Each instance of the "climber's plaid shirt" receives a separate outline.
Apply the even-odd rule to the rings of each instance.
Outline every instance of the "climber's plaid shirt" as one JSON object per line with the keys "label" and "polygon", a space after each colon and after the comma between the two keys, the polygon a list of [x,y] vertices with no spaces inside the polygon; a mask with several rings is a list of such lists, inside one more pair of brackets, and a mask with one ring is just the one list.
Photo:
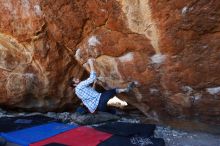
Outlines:
{"label": "climber's plaid shirt", "polygon": [[101,94],[102,93],[99,93],[90,86],[90,84],[94,82],[96,79],[96,74],[95,72],[91,72],[89,78],[81,82],[76,86],[75,91],[76,95],[81,99],[84,105],[88,108],[91,113],[93,113],[96,109],[98,105]]}

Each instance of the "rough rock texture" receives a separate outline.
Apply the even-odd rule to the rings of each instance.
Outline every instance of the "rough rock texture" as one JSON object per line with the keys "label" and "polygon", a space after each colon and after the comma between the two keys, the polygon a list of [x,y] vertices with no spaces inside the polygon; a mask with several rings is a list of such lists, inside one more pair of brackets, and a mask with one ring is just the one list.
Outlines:
{"label": "rough rock texture", "polygon": [[220,47],[219,43],[220,39],[220,2],[216,0],[196,0],[188,1],[190,0],[177,1],[173,0],[169,1],[157,0],[151,1],[153,18],[156,22],[160,33],[160,37],[159,46],[162,53],[167,55],[167,59],[163,66],[159,69],[162,73],[160,81],[165,99],[165,106],[171,115],[181,116],[184,115],[190,117],[197,117],[201,120],[211,122],[215,121],[216,123],[220,124],[220,108],[219,110],[220,102],[219,98],[220,92],[219,88],[220,84],[220,77],[219,75],[220,71],[219,67],[220,61]]}
{"label": "rough rock texture", "polygon": [[[10,107],[19,107],[27,109],[33,109],[41,111],[58,109],[68,105],[72,106],[75,100],[72,95],[71,90],[67,87],[66,82],[71,75],[75,75],[82,76],[83,70],[81,66],[77,64],[73,57],[73,52],[68,47],[69,43],[74,48],[75,43],[70,41],[75,39],[67,37],[75,37],[73,34],[80,32],[80,29],[83,24],[83,20],[81,21],[81,17],[73,16],[71,17],[80,19],[75,24],[71,21],[66,22],[69,19],[64,19],[66,25],[57,19],[66,18],[62,15],[71,15],[71,12],[75,14],[79,10],[72,8],[67,14],[64,10],[59,14],[54,13],[53,17],[51,16],[54,11],[59,12],[56,10],[66,3],[67,6],[71,6],[68,2],[58,4],[50,9],[46,8],[50,5],[43,1],[34,0],[30,1],[27,0],[11,1],[4,0],[0,2],[1,7],[0,12],[0,84],[0,101],[1,105],[6,105]],[[61,33],[66,34],[64,38]],[[58,27],[65,27],[63,30]],[[66,32],[70,32],[69,36]],[[50,20],[54,18],[56,20]],[[62,25],[58,23],[59,21]]]}
{"label": "rough rock texture", "polygon": [[216,0],[184,0],[180,1],[172,0],[77,0],[30,0],[1,0],[0,5],[0,100],[0,105],[46,111],[72,106],[77,102],[66,82],[70,76],[74,75],[81,78],[85,75],[85,70],[82,66],[90,56],[96,58],[95,67],[99,77],[98,83],[107,89],[114,87],[124,87],[131,81],[136,80],[139,84],[132,93],[122,96],[131,104],[148,116],[153,116],[160,119],[165,116],[199,120],[204,122],[220,124],[220,71],[219,67],[220,45],[220,2]]}

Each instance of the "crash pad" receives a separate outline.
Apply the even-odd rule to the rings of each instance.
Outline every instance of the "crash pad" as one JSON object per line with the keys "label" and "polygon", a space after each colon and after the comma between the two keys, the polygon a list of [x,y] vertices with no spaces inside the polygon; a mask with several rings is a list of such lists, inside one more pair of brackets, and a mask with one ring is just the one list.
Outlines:
{"label": "crash pad", "polygon": [[115,135],[105,141],[100,143],[100,144],[97,145],[100,146],[165,146],[165,144],[164,140],[160,138],[156,138],[150,137],[151,138],[146,137],[136,136],[130,136],[128,137]]}
{"label": "crash pad", "polygon": [[49,123],[47,122],[57,121],[56,119],[48,117],[41,115],[33,115],[31,116],[26,116],[10,117],[1,117],[0,120],[0,132],[7,132],[14,131],[30,127],[35,126],[42,124]]}
{"label": "crash pad", "polygon": [[[45,145],[42,146],[69,146],[64,144],[59,143],[51,142],[53,143],[49,143]],[[38,144],[38,146],[39,146],[39,145]]]}
{"label": "crash pad", "polygon": [[93,127],[96,128],[98,130],[105,132],[110,133],[114,135],[124,136],[141,135],[147,137],[149,137],[153,135],[155,130],[156,126],[152,124],[147,124],[135,123],[117,122],[111,122],[99,126]]}
{"label": "crash pad", "polygon": [[52,123],[49,123],[24,129],[16,131],[4,133],[1,134],[2,138],[3,137],[7,140],[14,143],[24,146],[28,146],[29,144],[43,140],[58,134],[66,131],[69,130],[73,129],[77,127],[76,125],[70,125],[54,122],[50,122]]}
{"label": "crash pad", "polygon": [[31,144],[30,146],[56,146],[51,144],[53,144],[53,143],[62,145],[75,146],[95,146],[101,142],[111,137],[112,135],[107,133],[96,130],[94,128],[82,126],[65,132],[52,137],[36,143]]}

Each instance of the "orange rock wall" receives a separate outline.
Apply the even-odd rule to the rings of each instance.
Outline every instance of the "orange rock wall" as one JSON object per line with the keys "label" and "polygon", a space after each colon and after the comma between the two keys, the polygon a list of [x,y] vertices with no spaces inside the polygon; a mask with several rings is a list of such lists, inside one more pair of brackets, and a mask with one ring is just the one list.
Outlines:
{"label": "orange rock wall", "polygon": [[220,53],[219,37],[220,23],[220,3],[216,0],[184,0],[180,1],[172,0],[168,1],[162,0],[68,0],[2,0],[0,4],[0,97],[0,104],[4,106],[46,111],[58,109],[73,105],[77,101],[71,90],[66,83],[69,77],[73,75],[82,78],[85,73],[83,66],[91,56],[96,59],[95,67],[99,77],[98,83],[107,89],[114,87],[124,87],[131,81],[136,80],[140,84],[130,94],[126,95],[126,100],[147,115],[151,115],[160,118],[164,116],[187,118],[194,118],[211,123],[220,123],[219,97],[220,93],[219,59]]}

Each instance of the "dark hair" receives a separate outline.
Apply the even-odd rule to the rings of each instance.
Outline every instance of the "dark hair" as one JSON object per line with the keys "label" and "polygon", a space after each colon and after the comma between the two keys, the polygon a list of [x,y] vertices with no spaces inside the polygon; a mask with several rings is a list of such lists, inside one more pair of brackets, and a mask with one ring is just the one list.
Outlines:
{"label": "dark hair", "polygon": [[69,78],[68,83],[69,86],[73,88],[76,87],[72,84],[74,84],[74,80],[73,82],[74,77],[70,77],[72,78]]}

